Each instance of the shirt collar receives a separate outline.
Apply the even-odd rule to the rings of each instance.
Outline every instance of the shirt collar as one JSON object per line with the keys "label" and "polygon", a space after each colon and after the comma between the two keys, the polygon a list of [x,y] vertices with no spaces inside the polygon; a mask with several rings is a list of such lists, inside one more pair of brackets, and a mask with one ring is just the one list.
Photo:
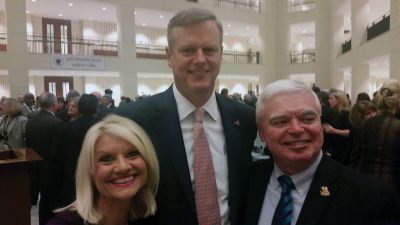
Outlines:
{"label": "shirt collar", "polygon": [[[187,116],[191,114],[196,108],[187,98],[182,95],[176,87],[175,82],[173,85],[173,92],[176,102],[180,121],[184,120]],[[210,116],[214,121],[217,121],[219,116],[217,103],[215,93],[214,91],[208,100],[201,108],[204,108],[205,110]]]}
{"label": "shirt collar", "polygon": [[[323,154],[321,150],[316,160],[309,166],[304,170],[298,173],[290,175],[290,177],[295,185],[296,189],[299,193],[301,195],[307,194],[308,191],[310,187],[313,177],[322,158]],[[274,162],[274,169],[271,175],[272,180],[271,178],[270,180],[272,188],[277,189],[280,187],[279,183],[277,179],[280,176],[286,174],[281,170],[280,170],[278,166]]]}

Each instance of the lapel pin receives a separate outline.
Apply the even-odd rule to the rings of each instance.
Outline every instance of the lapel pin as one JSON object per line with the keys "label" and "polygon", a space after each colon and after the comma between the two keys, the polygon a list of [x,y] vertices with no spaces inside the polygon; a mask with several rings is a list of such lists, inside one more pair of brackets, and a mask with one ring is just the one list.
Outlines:
{"label": "lapel pin", "polygon": [[239,120],[235,120],[234,123],[235,125],[240,126],[240,124]]}
{"label": "lapel pin", "polygon": [[330,196],[330,193],[327,186],[321,186],[320,195],[324,197],[326,197]]}

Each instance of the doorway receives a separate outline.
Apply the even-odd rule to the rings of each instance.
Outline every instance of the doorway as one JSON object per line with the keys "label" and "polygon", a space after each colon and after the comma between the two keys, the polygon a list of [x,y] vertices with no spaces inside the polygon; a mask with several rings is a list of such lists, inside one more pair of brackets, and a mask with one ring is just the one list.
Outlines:
{"label": "doorway", "polygon": [[51,76],[45,76],[44,79],[44,83],[45,91],[48,92],[55,94],[58,97],[62,97],[66,98],[66,96],[70,90],[74,88],[73,85],[73,77],[69,77]]}
{"label": "doorway", "polygon": [[72,47],[71,20],[64,20],[48,18],[42,18],[43,41],[43,52],[46,53],[72,54]]}

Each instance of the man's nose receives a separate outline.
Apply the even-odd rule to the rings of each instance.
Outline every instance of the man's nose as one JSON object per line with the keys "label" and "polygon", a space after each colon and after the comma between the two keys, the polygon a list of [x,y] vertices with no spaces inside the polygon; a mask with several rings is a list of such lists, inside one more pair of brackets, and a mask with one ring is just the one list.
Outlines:
{"label": "man's nose", "polygon": [[199,62],[197,63],[201,62],[199,63],[205,62],[205,57],[203,49],[198,49],[195,54],[195,62]]}
{"label": "man's nose", "polygon": [[303,131],[304,130],[302,126],[300,121],[296,119],[295,119],[291,121],[289,125],[290,125],[289,130],[290,133],[298,133]]}

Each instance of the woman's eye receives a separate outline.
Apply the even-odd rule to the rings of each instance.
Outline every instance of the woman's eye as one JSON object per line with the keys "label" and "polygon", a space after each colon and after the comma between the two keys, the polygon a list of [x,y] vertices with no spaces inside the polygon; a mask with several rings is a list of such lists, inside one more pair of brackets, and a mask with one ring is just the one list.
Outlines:
{"label": "woman's eye", "polygon": [[134,158],[140,155],[140,153],[136,150],[130,150],[129,152],[128,150],[127,157],[130,158]]}
{"label": "woman's eye", "polygon": [[115,159],[110,155],[104,155],[99,158],[99,162],[105,163],[109,163],[113,161]]}

